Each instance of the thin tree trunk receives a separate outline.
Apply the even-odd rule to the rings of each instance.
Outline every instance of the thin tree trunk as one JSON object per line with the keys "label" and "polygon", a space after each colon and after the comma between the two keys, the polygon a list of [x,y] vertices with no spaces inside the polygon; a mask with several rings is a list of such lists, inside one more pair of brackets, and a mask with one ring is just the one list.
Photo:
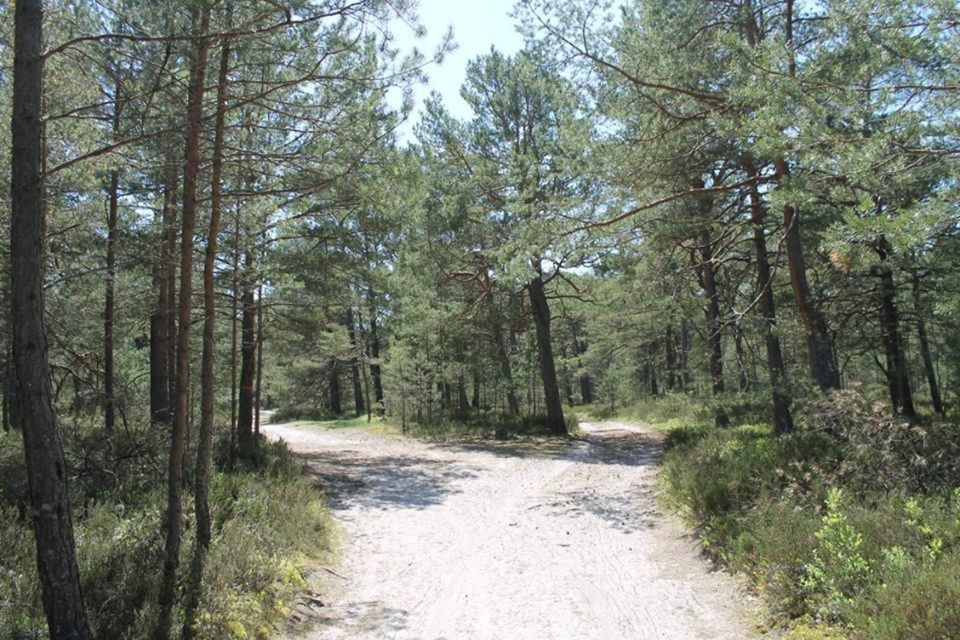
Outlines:
{"label": "thin tree trunk", "polygon": [[514,386],[513,374],[509,355],[503,335],[503,327],[498,325],[495,329],[495,336],[498,360],[500,365],[501,375],[506,386],[506,396],[508,413],[511,417],[520,415],[520,409]]}
{"label": "thin tree trunk", "polygon": [[42,600],[51,639],[86,640],[92,638],[80,585],[67,483],[67,470],[54,407],[44,316],[44,189],[42,167],[42,90],[43,13],[41,0],[17,0],[15,6],[14,74],[12,107],[11,190],[11,291],[13,356],[18,388],[18,396]]}
{"label": "thin tree trunk", "polygon": [[[109,437],[114,431],[116,424],[116,413],[114,341],[116,263],[116,255],[119,185],[119,169],[113,169],[110,173],[108,196],[107,243],[106,258],[106,276],[104,320],[104,430]],[[121,112],[120,95],[121,91],[119,77],[115,80],[112,123],[112,133],[115,140],[119,136]]]}
{"label": "thin tree trunk", "polygon": [[945,412],[939,384],[937,379],[936,372],[931,354],[926,326],[925,312],[921,297],[921,282],[918,272],[915,268],[912,273],[912,287],[914,307],[917,318],[917,329],[919,345],[932,403],[935,412],[942,416]]}
{"label": "thin tree trunk", "polygon": [[885,350],[887,367],[886,372],[892,409],[894,413],[912,419],[916,417],[907,367],[899,325],[899,315],[896,303],[896,289],[892,271],[885,263],[887,256],[886,242],[882,237],[877,251],[882,263],[873,269],[880,281],[879,285],[882,338]]}
{"label": "thin tree trunk", "polygon": [[238,380],[237,364],[238,360],[238,320],[240,293],[240,227],[241,209],[239,199],[236,205],[234,228],[234,246],[232,284],[231,350],[231,402],[230,409],[231,415],[230,430],[230,461],[233,462],[236,454],[238,422],[237,408]]}
{"label": "thin tree trunk", "polygon": [[551,318],[542,280],[539,276],[531,281],[527,286],[536,329],[540,369],[543,387],[548,429],[554,433],[566,435],[567,431],[559,389],[552,347],[550,326]]}
{"label": "thin tree trunk", "polygon": [[329,362],[329,408],[332,414],[338,416],[342,414],[342,395],[340,383],[340,377],[339,364],[336,358],[331,358]]}
{"label": "thin tree trunk", "polygon": [[164,172],[164,201],[160,216],[160,230],[159,255],[154,277],[154,282],[158,292],[157,304],[151,315],[150,358],[150,390],[151,418],[154,423],[168,423],[170,419],[170,399],[169,360],[170,344],[173,338],[170,332],[170,301],[170,274],[174,271],[173,263],[174,257],[167,242],[169,231],[175,227],[176,172],[172,157],[168,153],[168,166]]}
{"label": "thin tree trunk", "polygon": [[258,287],[257,306],[257,329],[256,340],[257,344],[256,367],[256,374],[254,396],[254,432],[255,438],[259,441],[261,421],[262,393],[263,367],[264,335],[263,286],[262,281]]}
{"label": "thin tree trunk", "polygon": [[[705,229],[701,235],[701,243],[700,247],[701,261],[698,266],[703,290],[707,300],[706,313],[707,337],[707,343],[709,355],[709,368],[713,395],[720,398],[725,392],[723,368],[722,337],[718,286],[716,279],[716,267],[713,254],[713,243],[709,230]],[[719,428],[729,425],[729,419],[722,407],[717,407],[715,414],[715,423]]]}
{"label": "thin tree trunk", "polygon": [[370,342],[369,340],[371,362],[369,366],[371,376],[374,388],[374,397],[377,404],[377,412],[379,416],[383,414],[384,393],[382,381],[382,370],[379,362],[381,347],[378,328],[374,293],[370,290],[369,295],[369,330]]}
{"label": "thin tree trunk", "polygon": [[691,347],[690,332],[691,328],[689,319],[684,318],[681,323],[680,344],[680,367],[682,375],[681,380],[681,384],[684,391],[688,390],[692,382],[692,377],[689,365],[689,356]]}
{"label": "thin tree trunk", "polygon": [[214,274],[222,206],[221,192],[225,97],[227,68],[229,57],[229,40],[224,39],[221,51],[221,63],[218,87],[211,183],[211,217],[207,237],[203,277],[204,318],[201,369],[201,414],[198,438],[195,489],[196,543],[187,592],[186,612],[183,634],[185,638],[193,637],[196,611],[206,552],[210,544],[211,532],[208,497],[210,450],[213,426],[215,385],[214,372],[215,307],[214,288]]}
{"label": "thin tree trunk", "polygon": [[252,250],[246,249],[245,254],[245,264],[241,284],[241,315],[240,356],[241,362],[239,388],[237,432],[239,459],[249,462],[255,459],[257,444],[254,434],[254,387],[256,344],[255,325],[256,311],[252,284],[253,266]]}
{"label": "thin tree trunk", "polygon": [[350,362],[354,398],[355,412],[357,416],[362,415],[364,411],[364,402],[358,354],[360,353],[358,346],[356,327],[352,308],[348,308],[346,315],[346,323],[351,350],[352,354]]}
{"label": "thin tree trunk", "polygon": [[191,579],[187,591],[186,613],[183,634],[186,639],[194,637],[194,627],[199,598],[205,559],[211,540],[211,524],[208,500],[210,468],[210,456],[215,410],[215,371],[214,367],[216,310],[214,281],[222,210],[223,151],[225,131],[225,119],[230,51],[230,39],[226,38],[222,42],[217,91],[211,175],[211,212],[204,260],[203,283],[204,317],[202,335],[200,422],[197,445],[197,461],[195,483],[196,544],[191,570]]}
{"label": "thin tree trunk", "polygon": [[[781,434],[793,431],[794,427],[790,406],[790,399],[786,387],[785,369],[780,342],[776,330],[777,321],[771,269],[769,259],[765,230],[766,208],[756,187],[752,187],[750,192],[751,210],[751,222],[753,226],[753,239],[757,272],[757,284],[760,295],[759,305],[763,320],[763,330],[766,350],[768,375],[770,379],[771,391],[772,420],[775,433]],[[746,165],[749,177],[755,177],[758,171],[751,165]]]}
{"label": "thin tree trunk", "polygon": [[664,340],[665,358],[667,381],[667,388],[670,392],[674,390],[676,379],[676,349],[674,331],[672,324],[668,324],[666,330]]}
{"label": "thin tree trunk", "polygon": [[155,635],[156,640],[163,640],[170,637],[182,534],[182,493],[185,440],[189,413],[190,365],[190,337],[192,302],[193,247],[197,205],[198,177],[200,161],[200,143],[205,86],[204,79],[210,41],[206,36],[210,22],[210,7],[194,8],[194,25],[200,26],[193,42],[196,48],[191,67],[188,98],[184,169],[178,318],[176,388],[168,474],[168,500],[165,521],[166,534],[163,573],[159,599],[160,609]]}
{"label": "thin tree trunk", "polygon": [[459,416],[461,419],[466,417],[469,411],[469,401],[466,390],[466,382],[463,374],[459,374],[457,378],[458,411]]}

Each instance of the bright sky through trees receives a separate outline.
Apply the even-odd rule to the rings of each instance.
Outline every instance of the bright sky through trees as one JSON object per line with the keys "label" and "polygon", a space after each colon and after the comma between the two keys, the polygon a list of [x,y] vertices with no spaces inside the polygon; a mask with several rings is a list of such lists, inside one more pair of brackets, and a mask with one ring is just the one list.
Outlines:
{"label": "bright sky through trees", "polygon": [[[424,100],[432,90],[438,92],[453,115],[459,118],[469,117],[470,109],[460,96],[459,90],[465,79],[467,63],[473,58],[489,52],[492,45],[505,54],[512,54],[522,47],[522,38],[515,28],[515,20],[509,16],[515,0],[485,0],[481,2],[452,2],[448,0],[421,0],[419,13],[427,34],[419,40],[413,31],[398,19],[393,26],[397,46],[404,52],[416,47],[427,54],[433,52],[441,42],[448,28],[452,27],[456,49],[438,65],[432,65],[427,69],[428,81],[426,85],[416,86],[415,94],[416,113],[400,130],[401,140],[410,139]],[[400,98],[398,93],[393,98]]]}

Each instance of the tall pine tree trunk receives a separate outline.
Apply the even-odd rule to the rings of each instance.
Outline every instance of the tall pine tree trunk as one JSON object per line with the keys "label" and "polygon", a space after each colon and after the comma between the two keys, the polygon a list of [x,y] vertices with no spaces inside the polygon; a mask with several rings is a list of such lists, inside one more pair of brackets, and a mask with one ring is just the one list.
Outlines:
{"label": "tall pine tree trunk", "polygon": [[[752,187],[750,192],[751,218],[755,258],[757,269],[757,285],[760,295],[759,305],[763,320],[763,330],[766,350],[768,374],[771,387],[772,417],[774,431],[779,434],[791,432],[794,428],[790,407],[790,399],[786,387],[786,376],[780,341],[776,331],[777,321],[771,269],[768,254],[765,227],[766,210],[757,187]],[[751,165],[747,165],[747,172],[750,177],[755,177],[758,171]]]}
{"label": "tall pine tree trunk", "polygon": [[44,320],[44,191],[41,161],[42,135],[43,12],[41,0],[17,0],[15,6],[14,67],[11,131],[11,296],[14,367],[16,371],[20,423],[22,430],[42,600],[51,639],[86,640],[92,638],[80,586],[67,484],[67,470],[53,403],[53,393]]}
{"label": "tall pine tree trunk", "polygon": [[[714,249],[709,229],[702,231],[700,249],[701,261],[698,267],[700,274],[701,284],[707,301],[706,312],[707,343],[709,356],[709,367],[713,397],[721,397],[725,391],[725,385],[723,367],[722,337],[721,328],[720,298],[716,276],[716,264],[713,253]],[[729,419],[722,407],[718,406],[715,412],[715,424],[720,427],[729,425]]]}
{"label": "tall pine tree trunk", "polygon": [[189,416],[190,366],[190,339],[192,300],[193,246],[198,199],[198,183],[203,104],[205,89],[204,80],[210,40],[206,35],[209,29],[210,17],[210,6],[194,9],[194,22],[199,28],[194,38],[195,49],[192,62],[188,95],[183,188],[180,269],[180,286],[177,311],[178,315],[176,376],[173,423],[168,471],[168,496],[165,520],[165,553],[159,601],[160,609],[155,635],[156,640],[164,640],[170,637],[182,538],[182,491],[185,442]]}
{"label": "tall pine tree trunk", "polygon": [[160,231],[158,259],[154,272],[154,282],[158,293],[156,305],[151,315],[150,346],[150,404],[151,418],[154,423],[168,423],[171,417],[170,406],[170,345],[173,340],[171,332],[170,301],[174,267],[174,256],[168,241],[169,236],[175,236],[175,203],[177,186],[176,167],[171,153],[167,155],[167,165],[164,172],[163,204],[160,214]]}
{"label": "tall pine tree trunk", "polygon": [[383,412],[384,394],[382,380],[382,369],[380,363],[380,354],[381,346],[377,321],[377,317],[374,293],[369,290],[369,318],[368,322],[369,326],[370,370],[370,374],[374,388],[374,396],[377,406],[377,414],[381,416]]}
{"label": "tall pine tree trunk", "polygon": [[256,329],[255,325],[256,313],[252,281],[253,273],[253,260],[252,251],[248,249],[245,253],[245,266],[240,284],[241,290],[240,370],[237,429],[237,445],[239,458],[246,461],[254,460],[258,444],[254,434],[254,397],[256,342]]}
{"label": "tall pine tree trunk", "polygon": [[262,393],[263,372],[264,370],[263,362],[264,342],[264,314],[263,295],[264,289],[262,281],[258,288],[256,311],[257,309],[256,321],[257,325],[256,336],[256,371],[254,395],[254,435],[259,442],[261,421]]}
{"label": "tall pine tree trunk", "polygon": [[933,407],[936,413],[944,415],[944,408],[941,393],[930,349],[925,316],[926,312],[922,305],[921,292],[921,283],[918,271],[914,269],[912,273],[912,288],[914,308],[917,318],[917,331],[920,350]]}
{"label": "tall pine tree trunk", "polygon": [[355,413],[358,416],[363,414],[364,410],[364,401],[359,360],[358,356],[359,352],[356,327],[353,310],[352,308],[348,308],[346,315],[346,325],[352,354],[350,362],[352,383],[353,389]]}
{"label": "tall pine tree trunk", "polygon": [[194,491],[196,526],[196,544],[190,573],[191,579],[187,591],[186,613],[183,634],[185,638],[194,638],[194,627],[206,555],[211,541],[211,524],[208,500],[212,435],[215,410],[215,329],[216,313],[214,281],[222,210],[223,151],[225,130],[225,118],[230,50],[230,38],[224,38],[221,47],[221,55],[217,90],[214,141],[212,152],[210,218],[204,259],[203,282],[203,300],[204,316],[202,334],[200,424],[197,439],[197,459]]}
{"label": "tall pine tree trunk", "polygon": [[538,276],[531,281],[527,287],[536,329],[540,369],[544,395],[547,418],[547,426],[550,431],[557,434],[567,434],[553,353],[550,326],[551,321],[550,312],[544,288],[542,278]]}
{"label": "tall pine tree trunk", "polygon": [[[104,311],[104,430],[109,435],[114,432],[116,424],[116,404],[115,381],[114,345],[115,295],[116,271],[116,256],[119,186],[119,169],[113,169],[110,173],[108,195],[107,243],[106,258],[106,279]],[[115,140],[119,137],[121,109],[120,95],[121,91],[119,76],[115,80],[112,122],[112,133]],[[114,73],[119,74],[119,70],[114,69]]]}
{"label": "tall pine tree trunk", "polygon": [[503,327],[499,323],[494,329],[497,352],[497,356],[504,384],[506,385],[506,392],[507,408],[509,416],[518,416],[520,413],[520,407],[515,388],[510,357],[503,334]]}
{"label": "tall pine tree trunk", "polygon": [[916,417],[906,361],[899,324],[899,314],[896,303],[896,288],[891,268],[885,264],[888,253],[886,241],[882,237],[876,250],[882,262],[872,270],[879,279],[880,321],[887,365],[886,372],[892,409],[894,413],[911,419]]}

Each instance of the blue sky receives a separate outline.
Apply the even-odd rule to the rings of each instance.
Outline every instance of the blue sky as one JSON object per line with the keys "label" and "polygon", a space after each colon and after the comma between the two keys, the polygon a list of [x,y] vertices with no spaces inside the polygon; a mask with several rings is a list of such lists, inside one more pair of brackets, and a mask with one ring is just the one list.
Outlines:
{"label": "blue sky", "polygon": [[[448,27],[452,27],[457,49],[445,57],[441,65],[431,65],[427,70],[428,84],[416,87],[415,98],[417,111],[431,91],[437,91],[453,115],[461,118],[470,116],[469,108],[459,95],[459,89],[465,78],[466,66],[470,60],[489,51],[492,46],[505,53],[514,53],[522,47],[522,38],[515,28],[515,21],[508,15],[513,8],[515,0],[420,0],[419,16],[428,33],[419,41],[407,26],[397,20],[392,28],[396,37],[396,43],[403,51],[416,47],[429,56],[441,41]],[[417,112],[400,130],[401,141],[412,137],[412,129],[419,117]]]}

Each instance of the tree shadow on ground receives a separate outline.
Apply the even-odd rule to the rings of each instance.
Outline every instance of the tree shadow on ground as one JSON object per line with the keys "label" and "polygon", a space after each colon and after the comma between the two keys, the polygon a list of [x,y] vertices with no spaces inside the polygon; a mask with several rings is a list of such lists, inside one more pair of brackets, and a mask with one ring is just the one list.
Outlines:
{"label": "tree shadow on ground", "polygon": [[439,448],[453,452],[481,452],[509,458],[569,459],[588,464],[635,466],[648,466],[656,464],[662,451],[662,437],[650,434],[611,429],[594,431],[583,437],[548,437],[509,441],[474,441],[462,443],[434,445]]}
{"label": "tree shadow on ground", "polygon": [[449,494],[460,493],[457,482],[477,476],[470,467],[454,462],[413,455],[366,455],[363,451],[338,449],[329,451],[315,451],[301,455],[320,486],[329,496],[332,510],[341,510],[359,506],[383,510],[394,509],[422,509],[442,503]]}
{"label": "tree shadow on ground", "polygon": [[626,534],[641,530],[654,528],[661,517],[651,496],[653,490],[649,489],[639,491],[639,495],[606,494],[590,489],[584,489],[558,494],[555,500],[544,505],[547,513],[559,517],[566,518],[588,516],[595,516],[612,528]]}

